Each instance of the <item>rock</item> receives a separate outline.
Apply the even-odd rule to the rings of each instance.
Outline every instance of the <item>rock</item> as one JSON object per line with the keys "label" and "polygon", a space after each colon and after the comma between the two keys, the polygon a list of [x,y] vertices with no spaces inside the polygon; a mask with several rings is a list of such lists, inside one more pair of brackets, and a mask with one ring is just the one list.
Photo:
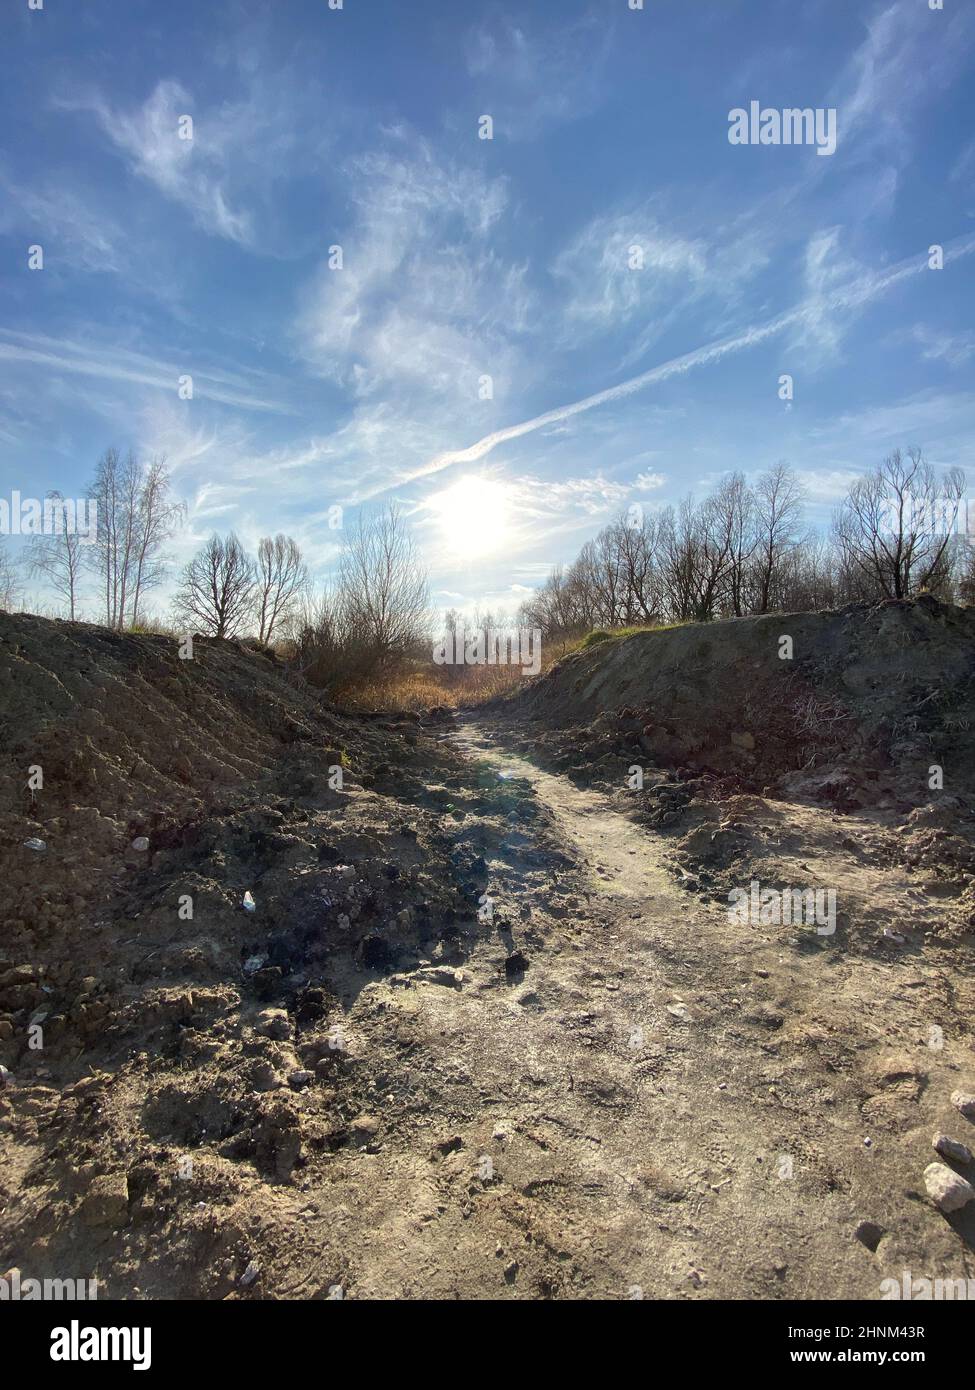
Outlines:
{"label": "rock", "polygon": [[315,1077],[315,1073],[307,1069],[297,1069],[288,1074],[288,1084],[294,1089],[299,1089],[307,1085],[313,1081]]}
{"label": "rock", "polygon": [[759,1003],[750,1009],[743,1015],[747,1022],[775,1031],[784,1025],[784,1015],[773,1007],[765,1003]]}
{"label": "rock", "polygon": [[529,959],[519,950],[511,953],[505,960],[504,967],[505,973],[508,978],[517,977],[523,974],[529,968]]}
{"label": "rock", "polygon": [[465,978],[463,971],[449,966],[431,966],[422,968],[417,972],[418,976],[432,984],[436,984],[456,988],[462,988]]}
{"label": "rock", "polygon": [[686,1006],[682,1004],[672,1004],[666,1006],[666,1011],[673,1017],[685,1022],[690,1021],[690,1014]]}
{"label": "rock", "polygon": [[11,1083],[12,1075],[6,1067],[0,1064],[0,1090],[4,1089]]}
{"label": "rock", "polygon": [[250,1287],[256,1280],[260,1273],[260,1265],[251,1260],[248,1264],[239,1281],[240,1287],[245,1288]]}
{"label": "rock", "polygon": [[951,1094],[951,1102],[966,1119],[975,1120],[975,1095],[957,1090]]}
{"label": "rock", "polygon": [[961,1164],[966,1165],[972,1162],[972,1152],[967,1146],[943,1134],[938,1133],[934,1135],[932,1142],[934,1149],[943,1156]]}
{"label": "rock", "polygon": [[924,1172],[924,1181],[929,1197],[942,1212],[947,1214],[959,1210],[975,1198],[975,1191],[970,1183],[943,1164],[935,1162],[928,1165]]}
{"label": "rock", "polygon": [[374,1137],[380,1129],[380,1122],[377,1117],[363,1112],[352,1121],[352,1129],[356,1134],[367,1137]]}
{"label": "rock", "polygon": [[97,1177],[93,1180],[83,1201],[79,1213],[85,1225],[93,1227],[109,1226],[116,1227],[124,1224],[128,1216],[128,1194],[125,1174],[113,1174]]}
{"label": "rock", "polygon": [[247,1072],[252,1085],[259,1091],[267,1091],[275,1089],[281,1084],[272,1064],[265,1059],[255,1059]]}
{"label": "rock", "polygon": [[731,741],[734,746],[741,749],[752,751],[755,747],[755,739],[752,733],[746,731],[731,733]]}
{"label": "rock", "polygon": [[244,973],[248,975],[252,975],[259,971],[266,963],[267,959],[267,955],[253,955],[244,962],[243,969]]}
{"label": "rock", "polygon": [[881,1240],[886,1233],[885,1229],[874,1222],[867,1220],[863,1220],[855,1227],[854,1237],[874,1253],[876,1251]]}
{"label": "rock", "polygon": [[283,1040],[291,1037],[292,1029],[291,1023],[287,1013],[284,1009],[276,1008],[271,1008],[260,1011],[254,1030],[261,1035],[276,1040]]}
{"label": "rock", "polygon": [[138,836],[131,843],[132,850],[141,853],[147,852],[149,848],[149,839],[144,836]]}

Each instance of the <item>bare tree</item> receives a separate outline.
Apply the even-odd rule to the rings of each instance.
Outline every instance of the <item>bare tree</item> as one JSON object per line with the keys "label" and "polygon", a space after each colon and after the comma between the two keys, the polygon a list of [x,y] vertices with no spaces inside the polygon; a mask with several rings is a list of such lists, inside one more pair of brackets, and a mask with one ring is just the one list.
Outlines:
{"label": "bare tree", "polygon": [[387,667],[424,636],[427,626],[427,581],[400,513],[392,503],[368,522],[360,515],[340,564],[338,594],[343,623],[348,631],[356,635],[364,656],[380,670]]}
{"label": "bare tree", "polygon": [[197,625],[204,631],[218,637],[231,637],[237,632],[243,620],[252,609],[255,586],[254,567],[235,534],[231,534],[224,540],[214,533],[205,547],[184,567],[180,586],[174,601],[174,613],[178,622],[185,625]]}
{"label": "bare tree", "polygon": [[780,576],[786,557],[798,543],[797,531],[801,521],[804,496],[799,480],[786,463],[780,462],[760,477],[754,490],[755,545],[752,568],[752,579],[754,591],[753,609],[761,614],[768,612],[772,604],[775,585]]}
{"label": "bare tree", "polygon": [[298,670],[313,684],[326,688],[345,674],[342,661],[343,635],[340,626],[340,615],[334,593],[326,590],[315,596],[304,593],[296,604],[282,620],[282,628],[291,647],[291,654]]}
{"label": "bare tree", "polygon": [[20,585],[15,565],[10,559],[4,544],[0,540],[0,611],[11,611],[17,602],[20,594]]}
{"label": "bare tree", "polygon": [[146,590],[161,582],[166,567],[161,551],[183,519],[185,507],[171,499],[169,475],[162,457],[154,459],[144,468],[130,449],[124,460],[115,447],[107,449],[97,464],[91,494],[97,505],[97,539],[88,556],[99,577],[102,588],[106,625],[119,629],[137,621],[140,602]]}
{"label": "bare tree", "polygon": [[957,590],[959,601],[964,604],[969,605],[975,604],[975,544],[967,532],[959,551],[958,558]]}
{"label": "bare tree", "polygon": [[658,616],[661,604],[657,563],[660,536],[657,519],[642,513],[638,520],[627,515],[621,518],[618,532],[625,586],[627,591],[627,622],[649,622]]}
{"label": "bare tree", "polygon": [[122,478],[123,466],[118,450],[114,446],[107,449],[98,462],[90,492],[97,506],[98,525],[96,544],[90,549],[89,558],[101,582],[106,625],[113,628],[119,625],[119,606],[120,586],[119,563],[120,533],[124,530],[122,497],[125,490]]}
{"label": "bare tree", "polygon": [[133,576],[131,622],[133,626],[137,623],[140,603],[146,592],[159,584],[165,575],[167,566],[161,550],[185,519],[186,505],[170,497],[170,475],[163,457],[157,457],[150,460],[142,472],[137,492],[133,531],[134,540],[131,549]]}
{"label": "bare tree", "polygon": [[270,643],[275,631],[296,606],[307,587],[308,577],[299,547],[293,539],[280,533],[273,538],[264,536],[259,542],[256,599],[256,609],[259,625],[258,637],[262,643]]}
{"label": "bare tree", "polygon": [[60,491],[52,489],[45,497],[50,504],[52,528],[49,532],[39,529],[33,533],[28,544],[28,566],[31,576],[43,575],[54,591],[68,606],[70,620],[75,621],[77,600],[84,564],[86,545],[79,533],[73,503],[66,503]]}
{"label": "bare tree", "polygon": [[861,575],[875,594],[889,598],[909,598],[922,589],[941,590],[950,575],[955,524],[964,487],[964,477],[959,469],[948,470],[941,481],[917,449],[910,449],[905,459],[897,449],[873,472],[854,483],[835,520],[835,535],[841,556],[855,574]]}
{"label": "bare tree", "polygon": [[747,598],[746,588],[750,564],[757,545],[755,529],[755,497],[741,472],[734,472],[720,487],[713,498],[714,520],[719,534],[728,535],[726,576],[724,582],[723,609],[735,616],[742,616],[746,610]]}

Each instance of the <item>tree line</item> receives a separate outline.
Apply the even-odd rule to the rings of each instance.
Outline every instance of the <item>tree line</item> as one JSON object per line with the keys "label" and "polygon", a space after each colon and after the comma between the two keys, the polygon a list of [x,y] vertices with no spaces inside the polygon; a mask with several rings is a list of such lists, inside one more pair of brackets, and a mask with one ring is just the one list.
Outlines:
{"label": "tree line", "polygon": [[783,462],[760,475],[751,485],[740,471],[730,474],[699,502],[689,495],[679,505],[652,512],[632,507],[598,533],[568,566],[555,566],[539,591],[521,606],[520,621],[553,636],[661,622],[701,621],[775,611],[804,611],[884,598],[910,598],[925,590],[943,599],[970,602],[975,598],[975,552],[963,526],[959,532],[964,499],[964,475],[956,468],[938,474],[915,448],[904,454],[897,450],[872,471],[855,481],[835,513],[828,534],[818,536],[804,524],[805,493],[798,475]]}
{"label": "tree line", "polygon": [[[568,566],[557,566],[517,614],[517,624],[563,638],[597,629],[834,607],[849,601],[912,597],[925,590],[947,600],[975,602],[975,550],[963,525],[964,478],[956,468],[939,473],[915,450],[894,453],[852,485],[824,535],[806,527],[804,490],[794,470],[780,463],[749,482],[740,471],[728,475],[701,501],[692,497],[654,512],[633,507],[602,529]],[[213,534],[179,573],[171,613],[173,630],[229,638],[245,635],[279,646],[308,678],[324,686],[389,675],[405,658],[428,656],[435,623],[429,608],[427,577],[402,513],[391,505],[349,527],[336,573],[328,586],[313,590],[300,546],[285,534],[263,537],[251,556],[235,533]],[[27,560],[33,573],[43,574],[74,620],[83,584],[93,583],[104,624],[119,631],[139,625],[149,596],[170,572],[167,546],[185,520],[186,505],[174,498],[165,459],[138,460],[111,448],[99,459],[89,493],[98,507],[95,543],[85,545],[60,512],[59,530],[30,537]],[[0,607],[11,605],[13,579],[0,550]],[[447,613],[447,628],[464,623],[460,613]]]}

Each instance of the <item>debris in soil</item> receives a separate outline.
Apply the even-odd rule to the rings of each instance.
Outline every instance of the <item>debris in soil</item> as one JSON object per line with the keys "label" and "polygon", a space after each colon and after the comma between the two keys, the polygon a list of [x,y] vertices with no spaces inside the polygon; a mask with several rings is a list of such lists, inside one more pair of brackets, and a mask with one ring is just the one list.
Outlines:
{"label": "debris in soil", "polygon": [[[972,1270],[971,1208],[948,1223],[914,1195],[935,1132],[942,1157],[961,1165],[951,1116],[973,1118],[971,789],[962,735],[972,657],[970,619],[927,605],[883,607],[677,630],[674,650],[612,643],[533,684],[526,706],[500,706],[475,717],[344,714],[297,681],[265,650],[198,638],[189,662],[168,639],[0,614],[0,694],[6,734],[0,817],[5,892],[0,943],[0,1261],[33,1277],[96,1277],[103,1298],[621,1298],[637,1286],[649,1297],[877,1297],[886,1250],[894,1268]],[[818,750],[809,729],[801,766],[778,723],[767,737],[744,696],[779,678],[761,644],[792,623],[800,677],[836,716]],[[779,893],[836,891],[836,930],[827,936],[785,920],[736,921],[727,895],[753,879]],[[940,760],[951,789],[908,794],[917,768]],[[936,1193],[956,1201],[966,1180],[942,1163]],[[31,803],[24,790],[26,768],[41,763],[45,782]]]}

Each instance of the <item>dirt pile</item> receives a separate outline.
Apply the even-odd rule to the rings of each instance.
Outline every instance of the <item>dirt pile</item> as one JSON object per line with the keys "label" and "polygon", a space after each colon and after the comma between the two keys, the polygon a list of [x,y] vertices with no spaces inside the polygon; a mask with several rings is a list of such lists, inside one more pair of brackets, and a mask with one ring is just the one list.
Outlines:
{"label": "dirt pile", "polygon": [[788,777],[792,792],[846,802],[865,781],[897,786],[900,796],[915,805],[927,800],[931,765],[944,768],[944,790],[957,794],[975,787],[975,682],[975,609],[955,608],[925,597],[916,601],[853,606],[831,612],[760,616],[639,633],[623,639],[608,639],[567,658],[517,696],[513,707],[551,727],[573,731],[556,752],[563,767],[570,770],[575,756],[590,767],[615,765],[622,750],[660,768],[682,766],[734,780],[751,791]]}
{"label": "dirt pile", "polygon": [[[940,929],[954,937],[975,925],[975,612],[928,599],[852,606],[833,612],[758,617],[654,631],[602,641],[562,662],[496,710],[511,743],[584,787],[599,788],[623,812],[671,841],[676,879],[687,890],[713,896],[756,875],[795,884],[798,863],[776,852],[780,837],[771,825],[795,818],[797,804],[826,805],[840,817],[863,811],[870,818],[835,838],[859,842],[859,852],[879,871],[901,863],[936,884],[941,900]],[[786,803],[785,817],[773,808],[777,800]]]}
{"label": "dirt pile", "polygon": [[[224,1294],[237,1278],[234,1225],[216,1234],[201,1213],[218,1190],[224,1206],[246,1196],[259,1217],[262,1185],[287,1183],[309,1154],[353,1142],[349,1121],[365,1107],[369,1079],[350,1052],[343,1026],[346,1006],[367,981],[406,966],[434,969],[444,954],[462,961],[461,924],[475,922],[484,866],[443,832],[439,812],[413,793],[436,765],[435,720],[345,717],[290,679],[269,653],[197,638],[189,661],[168,638],[117,634],[91,626],[4,615],[0,617],[0,703],[5,731],[0,836],[5,891],[0,930],[0,1059],[10,1076],[0,1095],[0,1131],[8,1158],[0,1176],[0,1268],[27,1252],[35,1278],[82,1265],[129,1293],[139,1270],[142,1291]],[[212,1255],[195,1271],[201,1241]]]}

